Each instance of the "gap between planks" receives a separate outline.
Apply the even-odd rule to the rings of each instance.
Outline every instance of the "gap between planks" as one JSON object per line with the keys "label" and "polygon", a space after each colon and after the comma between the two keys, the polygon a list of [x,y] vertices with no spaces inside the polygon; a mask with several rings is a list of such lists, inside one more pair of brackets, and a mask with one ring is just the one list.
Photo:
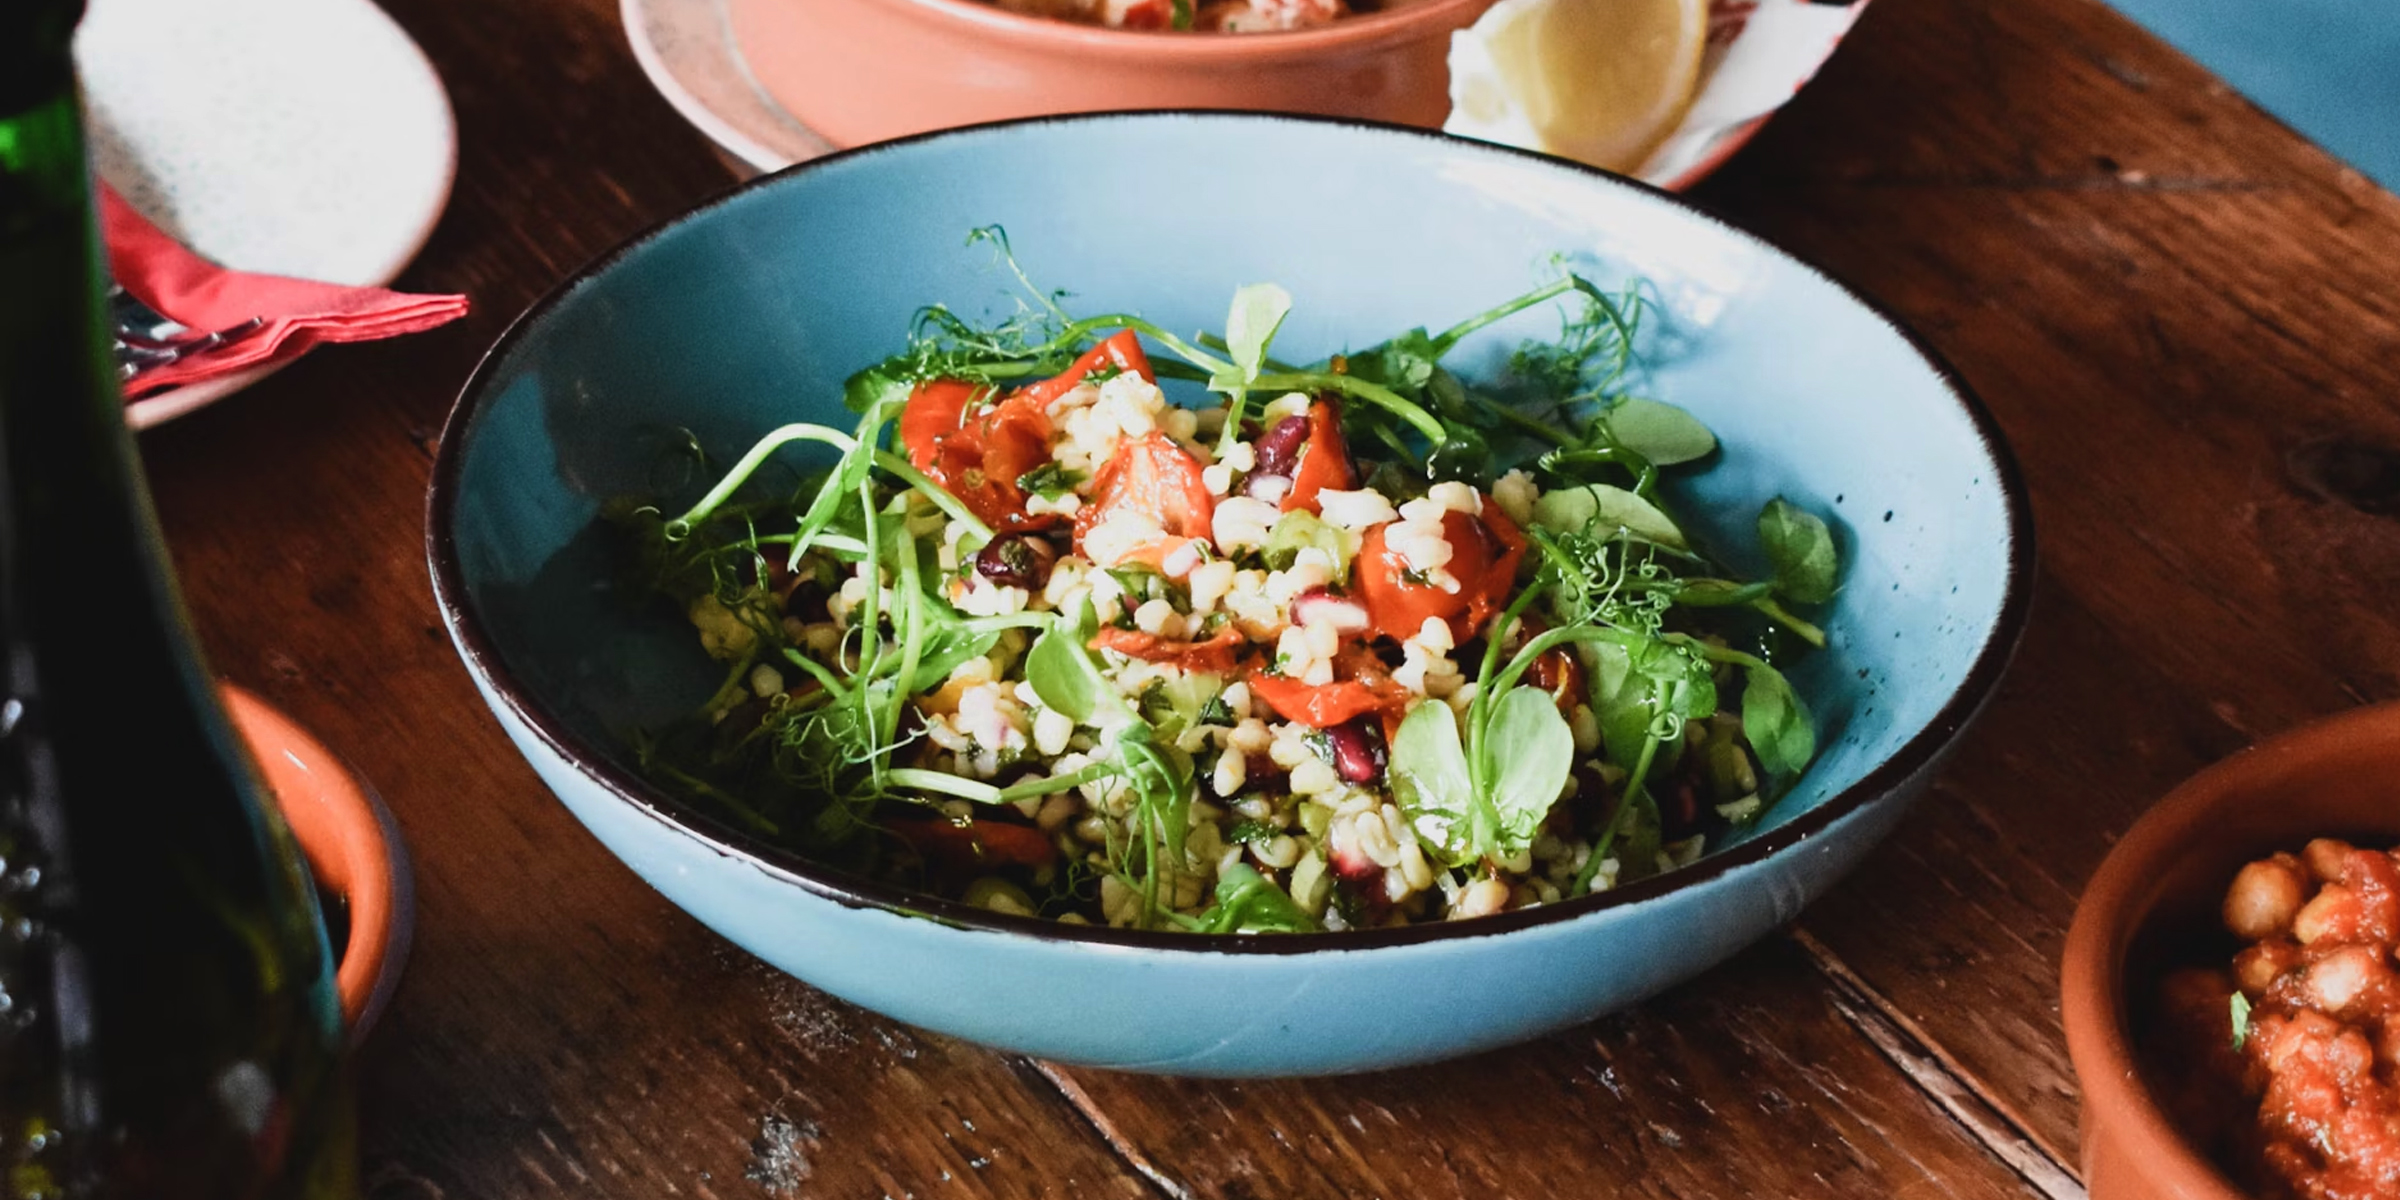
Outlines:
{"label": "gap between planks", "polygon": [[1190,1188],[1166,1172],[1118,1129],[1106,1113],[1073,1078],[1052,1063],[1036,1059],[1022,1059],[1025,1066],[1048,1083],[1091,1127],[1100,1139],[1129,1167],[1168,1200],[1197,1200]]}
{"label": "gap between planks", "polygon": [[1843,960],[1804,928],[1793,925],[1787,934],[1830,985],[1832,1002],[1842,1018],[1972,1138],[2047,1200],[2086,1200],[2087,1193],[2074,1166],[2047,1148],[2024,1120],[1894,1004],[1867,984]]}
{"label": "gap between planks", "polygon": [[[1832,1003],[1840,1016],[1969,1136],[2047,1200],[2088,1200],[2076,1168],[2043,1145],[2026,1123],[1887,998],[1874,990],[1831,950],[1803,928],[1794,925],[1787,934],[1828,984]],[[1130,1169],[1168,1200],[1197,1200],[1192,1190],[1145,1154],[1071,1076],[1051,1063],[1022,1058],[1024,1068],[1048,1083]]]}

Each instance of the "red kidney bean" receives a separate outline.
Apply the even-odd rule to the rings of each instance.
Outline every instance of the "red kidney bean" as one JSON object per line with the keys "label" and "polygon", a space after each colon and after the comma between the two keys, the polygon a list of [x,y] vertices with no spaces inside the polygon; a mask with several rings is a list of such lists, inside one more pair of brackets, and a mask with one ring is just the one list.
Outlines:
{"label": "red kidney bean", "polygon": [[1253,474],[1290,476],[1296,469],[1302,448],[1309,435],[1309,419],[1304,415],[1294,415],[1283,418],[1254,443],[1255,464]]}
{"label": "red kidney bean", "polygon": [[1377,715],[1370,712],[1326,731],[1333,749],[1337,774],[1345,781],[1358,784],[1371,784],[1381,780],[1388,764],[1388,754]]}
{"label": "red kidney bean", "polygon": [[1038,591],[1046,584],[1057,552],[1044,538],[1027,533],[1004,533],[985,545],[975,556],[974,568],[993,584]]}

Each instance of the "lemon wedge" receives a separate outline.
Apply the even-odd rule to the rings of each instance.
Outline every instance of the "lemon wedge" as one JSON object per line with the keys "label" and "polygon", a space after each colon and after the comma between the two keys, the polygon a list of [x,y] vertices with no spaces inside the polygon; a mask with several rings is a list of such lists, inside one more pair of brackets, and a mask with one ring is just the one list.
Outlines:
{"label": "lemon wedge", "polygon": [[1501,0],[1472,26],[1454,34],[1450,54],[1452,113],[1444,128],[1450,133],[1536,149],[1619,172],[1633,172],[1672,133],[1697,92],[1707,31],[1707,0]]}

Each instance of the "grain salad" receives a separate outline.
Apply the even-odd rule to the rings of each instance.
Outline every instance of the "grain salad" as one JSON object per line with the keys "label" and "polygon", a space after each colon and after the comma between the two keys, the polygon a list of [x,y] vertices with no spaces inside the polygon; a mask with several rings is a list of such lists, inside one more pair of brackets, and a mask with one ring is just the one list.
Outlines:
{"label": "grain salad", "polygon": [[[1825,641],[1804,613],[1836,590],[1836,543],[1822,520],[1778,498],[1754,516],[1764,578],[1741,578],[1710,556],[1676,512],[1663,476],[1713,455],[1715,437],[1683,408],[1629,394],[1643,302],[1566,275],[1436,334],[1415,328],[1359,351],[1297,366],[1270,353],[1293,298],[1274,284],[1239,288],[1222,331],[1187,339],[1126,313],[1075,318],[1038,291],[1017,318],[985,328],[938,307],[922,312],[903,352],[849,380],[850,430],[799,422],[771,432],[689,504],[619,503],[646,587],[677,607],[726,674],[693,718],[638,738],[642,767],[656,783],[810,859],[1002,913],[1121,927],[1228,933],[1331,930],[1470,918],[1557,902],[1689,863],[1784,792],[1815,754],[1815,724],[1778,664]],[[1483,327],[1546,304],[1562,313],[1559,337],[1521,345],[1489,379],[1468,383],[1443,362]],[[783,447],[815,443],[838,459],[798,478],[776,464]]]}

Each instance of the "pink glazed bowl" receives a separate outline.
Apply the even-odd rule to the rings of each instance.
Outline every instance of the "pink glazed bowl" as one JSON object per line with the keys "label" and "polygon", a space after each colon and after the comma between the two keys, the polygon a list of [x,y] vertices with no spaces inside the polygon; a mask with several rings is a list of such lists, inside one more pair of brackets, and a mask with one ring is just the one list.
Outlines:
{"label": "pink glazed bowl", "polygon": [[760,85],[799,121],[841,148],[985,121],[1061,113],[1176,108],[1263,110],[1362,118],[1438,129],[1449,111],[1447,56],[1451,33],[1472,24],[1496,0],[1394,0],[1390,7],[1310,30],[1254,34],[1170,33],[1118,30],[1021,15],[975,0],[727,0],[734,42]]}

